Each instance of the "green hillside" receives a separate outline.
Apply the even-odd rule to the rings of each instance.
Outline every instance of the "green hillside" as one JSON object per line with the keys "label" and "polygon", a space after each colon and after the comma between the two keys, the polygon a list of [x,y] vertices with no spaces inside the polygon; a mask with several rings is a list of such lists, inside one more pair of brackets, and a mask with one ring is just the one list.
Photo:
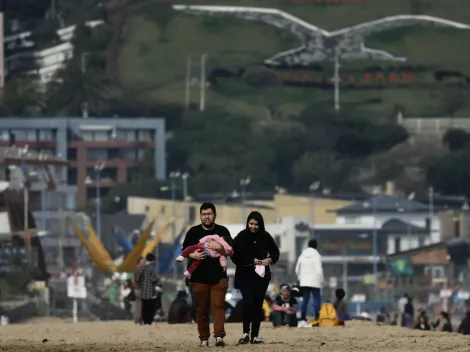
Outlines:
{"label": "green hillside", "polygon": [[[169,5],[159,0],[138,0],[120,10],[125,17],[119,32],[121,37],[115,41],[116,75],[125,90],[141,93],[162,101],[183,103],[185,95],[186,58],[191,54],[195,62],[201,53],[208,53],[207,72],[217,68],[236,70],[261,64],[263,60],[278,52],[297,46],[297,39],[271,26],[249,21],[189,15],[172,11]],[[368,39],[366,45],[372,48],[385,50],[398,56],[408,57],[407,65],[421,65],[422,72],[416,75],[412,82],[403,87],[393,84],[370,89],[342,88],[341,95],[342,106],[369,101],[364,107],[372,116],[390,116],[397,105],[404,109],[407,115],[422,116],[443,115],[447,114],[443,96],[454,93],[442,93],[447,82],[436,82],[434,75],[435,70],[454,71],[470,76],[470,31],[426,26],[384,32]],[[327,30],[337,29],[386,16],[400,14],[425,14],[462,22],[470,22],[470,6],[466,0],[372,0],[368,3],[334,4],[310,3],[292,3],[288,1],[218,0],[217,5],[237,5],[278,7]],[[227,107],[231,110],[256,115],[263,113],[260,91],[247,85],[237,78],[225,78],[207,90],[207,103]],[[333,90],[310,87],[293,87],[285,85],[263,94],[274,95],[282,115],[298,112],[307,103],[332,104]],[[392,65],[396,67],[399,63],[362,61],[341,66],[343,73],[379,65],[383,70]],[[455,115],[470,116],[470,105],[459,110]],[[199,96],[195,88],[192,92],[192,99],[195,103]],[[331,66],[325,63],[326,77],[331,71]],[[214,4],[214,2],[190,1],[199,4]],[[466,88],[462,87],[454,90],[459,95]]]}

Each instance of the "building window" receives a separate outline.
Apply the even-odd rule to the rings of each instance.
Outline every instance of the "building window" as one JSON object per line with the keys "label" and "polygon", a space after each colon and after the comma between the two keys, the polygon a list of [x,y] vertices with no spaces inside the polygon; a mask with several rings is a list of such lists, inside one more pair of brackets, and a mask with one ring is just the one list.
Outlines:
{"label": "building window", "polygon": [[73,161],[77,160],[77,152],[76,148],[68,148],[67,151],[67,159]]}
{"label": "building window", "polygon": [[135,141],[136,139],[136,132],[133,130],[118,130],[116,133],[117,139],[127,141]]}
{"label": "building window", "polygon": [[421,235],[421,236],[418,237],[418,247],[424,247],[425,245],[425,237]]}
{"label": "building window", "polygon": [[52,130],[40,129],[38,135],[39,142],[40,141],[53,141],[54,139],[53,131]]}
{"label": "building window", "polygon": [[460,237],[460,220],[456,217],[454,217],[453,220],[454,233],[454,237]]}
{"label": "building window", "polygon": [[396,252],[401,252],[402,248],[401,250],[401,238],[397,237],[394,240],[395,253]]}
{"label": "building window", "polygon": [[429,230],[431,229],[431,220],[430,218],[426,218],[425,221],[425,228]]}
{"label": "building window", "polygon": [[138,154],[136,149],[127,149],[123,150],[123,156],[125,160],[134,161],[138,160]]}
{"label": "building window", "polygon": [[355,217],[345,217],[345,223],[348,224],[353,224],[357,223],[357,218]]}
{"label": "building window", "polygon": [[[102,182],[105,181],[116,182],[117,180],[117,175],[118,173],[117,168],[113,167],[105,167],[100,173],[100,179]],[[87,175],[90,179],[94,181],[96,178],[96,172],[94,168],[87,168]]]}
{"label": "building window", "polygon": [[83,140],[87,141],[91,141],[93,140],[93,136],[92,132],[82,132],[81,135],[83,139]]}
{"label": "building window", "polygon": [[69,167],[67,170],[67,180],[69,185],[76,185],[78,181],[77,174],[77,169],[72,167]]}
{"label": "building window", "polygon": [[152,137],[151,131],[147,130],[139,130],[138,133],[138,141],[151,141]]}
{"label": "building window", "polygon": [[102,149],[88,148],[86,152],[87,156],[87,160],[93,161],[100,160],[108,160],[108,150],[106,149]]}

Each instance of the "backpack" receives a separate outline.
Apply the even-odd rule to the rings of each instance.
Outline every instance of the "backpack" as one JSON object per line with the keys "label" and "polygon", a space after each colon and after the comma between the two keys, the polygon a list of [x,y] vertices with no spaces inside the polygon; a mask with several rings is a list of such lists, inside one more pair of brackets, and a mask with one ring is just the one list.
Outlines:
{"label": "backpack", "polygon": [[339,322],[337,316],[336,311],[333,304],[329,302],[324,302],[326,303],[323,303],[320,309],[318,321],[318,325],[319,327],[338,326]]}

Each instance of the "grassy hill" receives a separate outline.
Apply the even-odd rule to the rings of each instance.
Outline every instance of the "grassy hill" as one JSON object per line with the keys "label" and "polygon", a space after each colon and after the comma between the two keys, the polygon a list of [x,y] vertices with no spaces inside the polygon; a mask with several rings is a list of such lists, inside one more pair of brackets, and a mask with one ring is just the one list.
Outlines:
{"label": "grassy hill", "polygon": [[[235,70],[261,64],[263,60],[280,51],[295,47],[297,39],[271,26],[249,21],[229,19],[217,19],[174,12],[160,0],[135,0],[121,10],[125,20],[119,31],[121,37],[115,41],[116,53],[115,75],[126,90],[162,101],[184,103],[185,93],[186,59],[190,54],[195,62],[201,53],[208,53],[207,72],[220,67]],[[425,69],[407,88],[396,84],[389,87],[366,89],[341,89],[341,103],[345,109],[350,104],[370,101],[362,107],[372,116],[380,117],[393,115],[395,105],[403,107],[407,115],[421,116],[428,115],[446,115],[437,96],[442,93],[444,84],[435,81],[434,70],[457,71],[470,76],[470,31],[466,31],[426,26],[384,32],[367,40],[367,46],[388,51],[394,54],[407,57],[409,65],[421,65]],[[400,14],[426,14],[470,24],[470,6],[467,0],[371,0],[367,3],[336,4],[324,3],[291,3],[287,0],[219,0],[215,1],[191,1],[191,3],[227,5],[277,7],[328,30],[337,29],[386,16]],[[261,115],[264,111],[259,92],[236,78],[227,78],[207,90],[207,103],[224,106],[233,111]],[[332,104],[333,90],[310,87],[293,87],[285,85],[272,92],[282,114],[287,115],[298,111],[307,104]],[[397,63],[371,62],[343,63],[343,73],[378,65],[384,69]],[[456,114],[462,116],[470,116],[470,104]],[[196,87],[192,92],[192,101],[197,102],[198,92]],[[331,66],[325,63],[324,69],[331,73]],[[199,68],[194,66],[195,76],[199,75]]]}

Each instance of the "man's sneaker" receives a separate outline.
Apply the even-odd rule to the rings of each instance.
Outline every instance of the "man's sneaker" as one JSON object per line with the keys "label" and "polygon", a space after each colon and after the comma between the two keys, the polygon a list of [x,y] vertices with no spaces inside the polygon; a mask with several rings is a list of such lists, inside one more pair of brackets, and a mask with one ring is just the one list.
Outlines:
{"label": "man's sneaker", "polygon": [[250,343],[250,339],[248,334],[246,333],[245,332],[239,340],[238,341],[239,346],[241,344],[248,344]]}
{"label": "man's sneaker", "polygon": [[208,347],[209,345],[207,340],[202,340],[200,343],[200,347]]}
{"label": "man's sneaker", "polygon": [[225,345],[225,343],[222,337],[216,337],[216,339],[215,346],[218,347],[224,347]]}
{"label": "man's sneaker", "polygon": [[260,337],[255,336],[257,337],[252,338],[251,343],[252,344],[264,344],[264,342],[263,341],[258,338]]}
{"label": "man's sneaker", "polygon": [[301,328],[307,328],[312,326],[308,324],[307,321],[303,320],[302,320],[298,322],[298,327]]}

